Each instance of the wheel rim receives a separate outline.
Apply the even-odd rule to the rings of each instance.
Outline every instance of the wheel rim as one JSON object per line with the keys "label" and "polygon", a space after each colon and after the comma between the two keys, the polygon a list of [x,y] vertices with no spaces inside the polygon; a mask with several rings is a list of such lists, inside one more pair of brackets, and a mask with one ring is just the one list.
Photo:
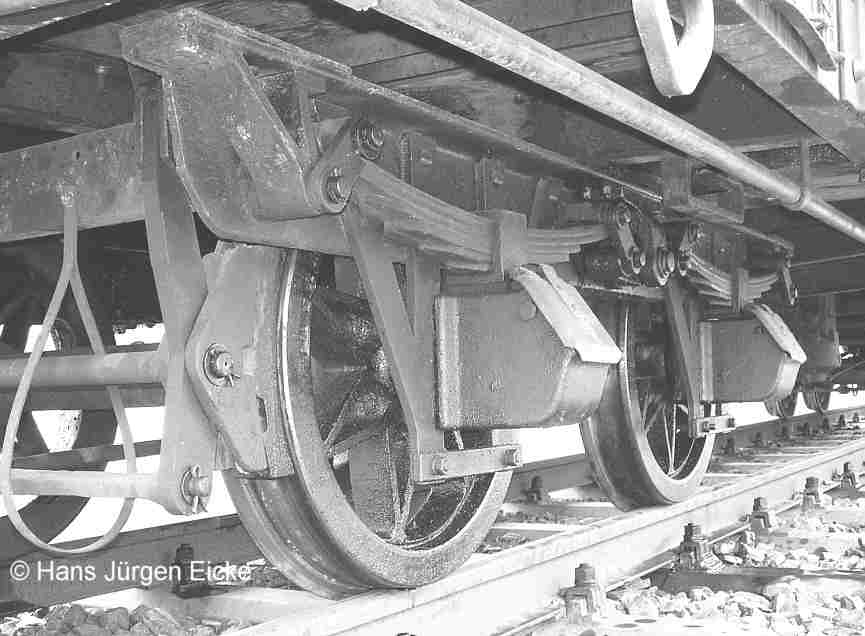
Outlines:
{"label": "wheel rim", "polygon": [[765,403],[767,409],[771,415],[784,419],[790,418],[794,415],[798,397],[798,391],[794,390],[790,394],[783,398],[778,400],[769,401]]}
{"label": "wheel rim", "polygon": [[808,408],[818,413],[823,414],[828,410],[831,396],[831,391],[812,390],[804,393],[805,403]]}
{"label": "wheel rim", "polygon": [[[284,255],[275,290],[279,303],[276,312],[276,362],[279,373],[278,387],[272,398],[278,398],[296,475],[278,480],[243,480],[235,475],[231,487],[243,499],[238,506],[253,536],[267,535],[265,555],[287,564],[286,575],[323,594],[334,595],[369,586],[414,587],[444,576],[470,556],[494,521],[509,481],[509,472],[450,481],[428,492],[410,486],[406,477],[404,428],[400,427],[399,404],[387,375],[387,368],[364,301],[319,285],[318,260],[311,254],[291,251]],[[397,466],[395,474],[381,471],[377,482],[369,485],[370,471],[358,478],[360,459]],[[295,548],[302,544],[299,577],[285,557],[287,539]],[[455,446],[480,442],[454,439]],[[391,511],[377,504],[390,498]],[[327,324],[328,314],[343,314]]]}
{"label": "wheel rim", "polygon": [[[18,439],[20,446],[16,445],[15,457],[109,444],[113,443],[116,430],[116,421],[111,411],[80,411],[74,421],[67,424],[57,412],[26,412],[22,418]],[[3,330],[0,341],[4,354],[24,352],[30,327],[40,320],[46,298],[50,290],[48,283],[30,276],[22,289],[31,289],[31,294],[23,302],[20,293],[5,300]],[[51,541],[70,525],[88,502],[88,498],[63,496],[24,497],[28,502],[18,509],[24,521],[43,541]],[[72,349],[87,341],[82,326],[77,324],[74,308],[65,305],[53,335],[54,345],[57,350]],[[9,560],[32,550],[30,543],[20,536],[5,515],[0,520],[0,560]],[[0,409],[0,435],[7,424],[8,407]],[[106,463],[95,463],[79,470],[103,470]],[[56,434],[51,436],[51,428],[57,428]]]}
{"label": "wheel rim", "polygon": [[713,436],[693,439],[688,435],[688,413],[674,381],[675,375],[665,321],[657,320],[658,308],[645,303],[618,303],[598,312],[615,336],[624,355],[617,368],[610,373],[597,417],[586,420],[581,427],[585,447],[595,469],[598,482],[618,507],[626,509],[647,505],[672,503],[686,499],[696,490],[705,472],[712,452]]}

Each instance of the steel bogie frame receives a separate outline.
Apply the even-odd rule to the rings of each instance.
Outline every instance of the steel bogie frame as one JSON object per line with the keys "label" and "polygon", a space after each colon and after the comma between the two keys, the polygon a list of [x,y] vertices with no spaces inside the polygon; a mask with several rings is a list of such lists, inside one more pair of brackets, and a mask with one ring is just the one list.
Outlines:
{"label": "steel bogie frame", "polygon": [[[779,398],[789,394],[805,356],[780,317],[758,300],[772,289],[776,308],[796,299],[789,273],[790,243],[746,225],[741,202],[700,203],[691,196],[691,164],[670,157],[664,165],[664,192],[653,191],[354,77],[347,67],[191,9],[126,29],[121,37],[136,93],[135,122],[0,156],[3,243],[63,233],[67,261],[77,263],[77,231],[143,220],[164,337],[157,350],[106,351],[39,358],[43,351],[0,364],[0,389],[57,401],[56,390],[78,393],[111,386],[111,404],[149,390],[165,403],[166,421],[156,473],[127,475],[31,470],[7,453],[0,465],[3,492],[150,498],[177,515],[197,512],[207,504],[214,470],[230,470],[240,493],[275,485],[288,498],[320,488],[331,494],[343,485],[307,472],[321,457],[298,453],[322,440],[297,438],[293,410],[261,396],[293,392],[284,382],[302,374],[273,362],[290,340],[269,322],[285,300],[273,297],[287,254],[317,254],[349,266],[359,279],[385,359],[377,369],[396,397],[407,440],[408,481],[432,492],[450,479],[472,484],[452,516],[459,522],[466,503],[503,497],[509,472],[521,464],[521,449],[507,429],[565,424],[594,415],[610,382],[628,387],[631,368],[596,310],[611,296],[663,305],[673,338],[664,371],[675,376],[666,395],[684,405],[688,425],[672,434],[685,433],[711,450],[710,435],[735,423],[708,402]],[[665,114],[651,114],[628,122],[688,151],[705,141],[700,157],[861,241],[864,228],[821,200]],[[399,557],[377,566],[368,552],[340,579],[338,558],[320,563],[308,554],[294,564],[312,589],[344,592],[376,583],[410,586],[422,581],[421,570],[401,574]],[[390,557],[400,549],[382,545],[367,529],[323,539],[293,528],[297,540],[351,554],[355,536]],[[320,276],[306,257],[292,282],[292,302],[314,302]],[[730,241],[735,255],[729,272],[700,255],[700,240],[708,234]],[[723,346],[730,339],[741,353],[760,351],[762,365],[731,382],[729,371],[740,363]],[[396,476],[388,491],[403,527],[389,539],[405,542],[405,522],[415,503],[411,489],[400,502]],[[746,253],[752,243],[771,258],[759,275],[749,272]],[[478,521],[450,525],[441,533],[475,531],[491,513],[479,503]],[[306,387],[292,396],[300,413],[313,412]],[[219,239],[217,248],[202,258],[201,236]],[[492,474],[486,496],[470,479]],[[329,510],[327,500],[308,504],[320,518]],[[281,541],[259,528],[259,544]],[[349,509],[342,501],[333,510],[343,522]],[[451,553],[434,539],[429,554]],[[306,316],[304,308],[280,308],[280,312]],[[636,108],[629,92],[619,89],[628,108]],[[283,358],[306,360],[304,350]],[[463,435],[486,441],[465,445]],[[250,503],[250,516],[266,514]]]}

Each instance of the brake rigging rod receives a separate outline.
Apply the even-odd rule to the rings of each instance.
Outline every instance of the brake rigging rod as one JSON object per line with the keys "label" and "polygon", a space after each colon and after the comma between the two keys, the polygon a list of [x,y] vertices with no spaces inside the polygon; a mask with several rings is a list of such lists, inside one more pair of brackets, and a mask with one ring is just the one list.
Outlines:
{"label": "brake rigging rod", "polygon": [[774,197],[788,209],[803,212],[865,245],[865,227],[812,192],[808,188],[778,174],[689,123],[547,46],[458,0],[336,0],[341,4],[359,11],[372,9],[449,43],[625,124]]}

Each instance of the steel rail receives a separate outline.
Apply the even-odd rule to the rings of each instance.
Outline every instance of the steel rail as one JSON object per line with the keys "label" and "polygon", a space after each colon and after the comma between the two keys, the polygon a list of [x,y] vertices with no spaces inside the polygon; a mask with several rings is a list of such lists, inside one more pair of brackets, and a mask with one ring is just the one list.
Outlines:
{"label": "steel rail", "polygon": [[[320,605],[306,612],[296,605],[291,615],[241,631],[239,636],[332,636],[349,632],[358,636],[387,633],[446,633],[501,634],[507,621],[548,606],[560,590],[573,584],[573,568],[582,561],[594,565],[607,589],[644,571],[642,567],[675,548],[681,540],[682,530],[687,523],[698,523],[708,535],[725,532],[751,510],[755,496],[766,497],[772,508],[790,504],[791,496],[802,490],[806,477],[815,476],[828,483],[844,462],[850,461],[857,465],[865,458],[865,439],[860,438],[814,455],[793,455],[770,466],[762,473],[737,476],[726,484],[705,488],[691,499],[676,505],[643,509],[610,517],[582,526],[556,526],[550,529],[562,531],[494,555],[479,555],[446,579],[416,590],[373,592],[333,603],[324,610]],[[477,611],[490,605],[490,599],[508,612]],[[811,418],[823,417],[812,413]]]}
{"label": "steel rail", "polygon": [[372,9],[449,43],[621,122],[705,163],[713,166],[775,198],[788,209],[801,211],[865,245],[865,227],[815,194],[810,189],[776,173],[712,136],[656,105],[545,45],[458,0],[336,0],[341,4],[359,11]]}
{"label": "steel rail", "polygon": [[67,4],[70,0],[0,0],[0,16],[3,16],[37,10],[54,5]]}
{"label": "steel rail", "polygon": [[[828,482],[845,461],[860,463],[865,457],[865,437],[840,436],[839,444],[814,455],[794,452],[757,474],[739,475],[720,485],[707,485],[693,498],[680,504],[632,511],[581,525],[532,524],[538,539],[495,555],[475,555],[467,565],[443,580],[415,590],[376,591],[338,601],[325,600],[297,590],[241,589],[203,599],[197,607],[204,615],[263,621],[259,625],[237,632],[239,636],[333,636],[350,632],[355,636],[404,633],[507,634],[511,619],[524,622],[527,616],[546,614],[560,589],[572,585],[573,569],[580,561],[595,564],[607,589],[648,571],[647,564],[665,565],[670,551],[680,542],[683,525],[690,522],[701,524],[706,535],[716,537],[730,531],[751,508],[755,496],[767,497],[771,509],[789,507],[808,476],[816,476]],[[217,560],[251,558],[258,555],[235,516],[124,533],[105,553],[89,557],[98,569],[110,560],[162,565],[180,542],[195,544],[196,558]],[[12,579],[7,565],[0,565],[0,605],[60,603],[128,587],[129,583],[101,580],[89,585]],[[772,420],[753,425],[765,429],[777,424],[817,424],[824,418],[849,417],[862,409],[852,408],[798,416],[784,423]],[[170,593],[137,592],[128,599],[133,604],[170,602]],[[34,553],[23,558],[32,567],[45,566],[44,554]],[[561,469],[559,459],[536,464],[537,468]],[[120,604],[117,596],[105,598],[106,607]],[[489,607],[492,600],[498,611],[477,611]],[[580,455],[567,458],[583,464]]]}

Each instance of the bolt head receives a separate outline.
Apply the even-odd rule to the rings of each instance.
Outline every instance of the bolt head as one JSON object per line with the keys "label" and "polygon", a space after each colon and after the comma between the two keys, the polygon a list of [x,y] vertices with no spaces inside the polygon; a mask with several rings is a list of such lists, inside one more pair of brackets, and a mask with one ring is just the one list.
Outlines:
{"label": "bolt head", "polygon": [[519,448],[508,449],[505,453],[504,460],[506,466],[513,467],[517,467],[522,464],[521,451]]}
{"label": "bolt head", "polygon": [[520,318],[524,321],[529,321],[533,319],[537,314],[537,306],[530,299],[526,299],[520,304],[519,309]]}
{"label": "bolt head", "polygon": [[432,459],[432,463],[431,467],[434,474],[442,476],[447,474],[449,469],[448,462],[448,458],[443,455],[437,455]]}
{"label": "bolt head", "polygon": [[215,343],[209,347],[205,353],[203,363],[205,375],[211,383],[220,386],[233,383],[233,380],[236,376],[235,371],[236,363],[231,353],[224,347]]}
{"label": "bolt head", "polygon": [[338,170],[335,170],[326,177],[324,187],[326,197],[329,202],[336,204],[344,203],[348,198],[350,194],[349,185],[347,181]]}
{"label": "bolt head", "polygon": [[223,378],[228,376],[232,371],[234,364],[233,358],[229,352],[224,351],[219,353],[210,360],[210,367],[211,371],[216,377]]}
{"label": "bolt head", "polygon": [[633,269],[637,271],[641,270],[646,264],[646,257],[645,253],[641,250],[637,248],[632,248],[631,255],[630,253]]}

